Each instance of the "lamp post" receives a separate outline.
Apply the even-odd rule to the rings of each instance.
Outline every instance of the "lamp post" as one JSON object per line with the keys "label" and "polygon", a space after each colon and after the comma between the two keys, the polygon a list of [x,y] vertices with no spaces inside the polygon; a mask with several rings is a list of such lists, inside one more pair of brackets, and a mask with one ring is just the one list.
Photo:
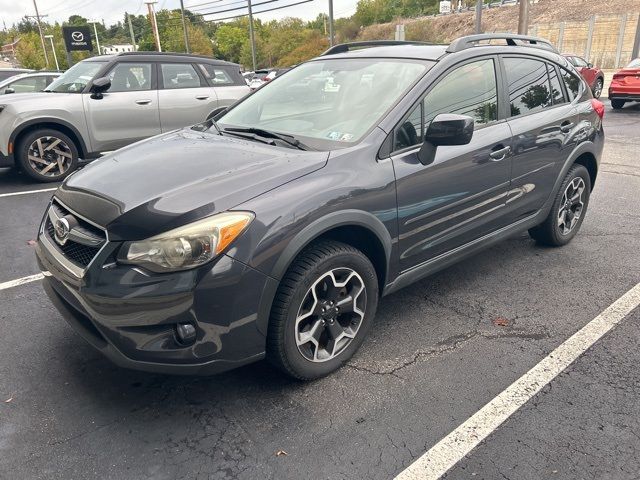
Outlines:
{"label": "lamp post", "polygon": [[101,55],[100,44],[98,36],[96,24],[101,22],[96,20],[92,20],[87,23],[92,23],[94,27],[94,31],[96,40],[97,46],[98,55]]}
{"label": "lamp post", "polygon": [[60,70],[56,52],[53,40],[54,36],[52,35],[45,35],[45,38],[47,38],[50,40],[53,53],[55,61],[56,69],[57,70],[59,71]]}

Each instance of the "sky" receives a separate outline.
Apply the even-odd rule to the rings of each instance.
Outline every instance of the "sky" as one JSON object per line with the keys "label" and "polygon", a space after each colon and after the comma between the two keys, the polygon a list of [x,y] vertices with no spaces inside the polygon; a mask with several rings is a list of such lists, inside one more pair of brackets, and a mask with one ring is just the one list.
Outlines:
{"label": "sky", "polygon": [[[147,8],[142,0],[36,0],[40,15],[48,15],[45,20],[52,23],[56,21],[62,22],[75,13],[90,19],[104,20],[109,25],[123,19],[125,11],[135,14],[146,14]],[[311,2],[257,15],[255,17],[266,21],[290,16],[302,18],[308,20],[315,18],[318,14],[323,12],[328,13],[328,0],[312,0]],[[7,28],[19,20],[25,15],[35,15],[33,0],[0,0],[0,28],[4,28],[1,21],[5,22]],[[243,6],[242,0],[184,0],[185,8],[193,7],[193,11],[205,12],[215,10],[223,10]],[[334,0],[334,14],[336,18],[352,15],[355,11],[357,0]],[[273,0],[262,6],[255,6],[254,11],[293,4],[302,0]],[[156,10],[164,8],[172,9],[179,8],[180,0],[157,0]],[[218,17],[229,16],[243,13],[247,10],[238,10],[217,15]],[[268,0],[252,0],[252,4],[258,4]],[[207,19],[216,18],[208,15]]]}

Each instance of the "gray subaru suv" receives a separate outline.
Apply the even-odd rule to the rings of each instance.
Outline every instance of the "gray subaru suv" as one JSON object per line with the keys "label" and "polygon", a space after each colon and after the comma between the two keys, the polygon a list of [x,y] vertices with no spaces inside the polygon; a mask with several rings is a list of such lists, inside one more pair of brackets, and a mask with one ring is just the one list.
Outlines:
{"label": "gray subaru suv", "polygon": [[250,92],[242,76],[238,65],[201,56],[151,52],[134,52],[95,57],[79,62],[49,85],[44,93],[16,94],[0,99],[0,167],[15,165],[35,180],[46,182],[59,181],[76,169],[81,162],[96,158],[102,153],[123,147],[142,139],[204,121],[218,108],[230,105]]}
{"label": "gray subaru suv", "polygon": [[[296,379],[314,379],[332,372],[348,361],[364,341],[381,298],[514,234],[526,231],[539,243],[555,246],[567,245],[581,228],[597,178],[604,142],[602,122],[604,108],[569,62],[541,39],[503,34],[459,38],[449,46],[388,42],[369,42],[334,46],[323,55],[293,68],[203,124],[162,135],[109,154],[69,177],[55,193],[42,219],[36,250],[46,293],[80,336],[121,366],[159,372],[200,374],[218,372],[265,358]],[[485,44],[503,37],[507,45]]]}

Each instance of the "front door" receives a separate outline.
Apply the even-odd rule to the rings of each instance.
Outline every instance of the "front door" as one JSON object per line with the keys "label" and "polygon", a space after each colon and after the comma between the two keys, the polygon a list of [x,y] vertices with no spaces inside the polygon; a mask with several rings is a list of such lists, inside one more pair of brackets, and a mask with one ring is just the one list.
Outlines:
{"label": "front door", "polygon": [[94,151],[99,152],[112,151],[142,139],[156,135],[160,133],[160,122],[158,108],[158,92],[155,86],[154,70],[151,63],[129,62],[121,62],[116,64],[107,75],[111,81],[111,88],[100,98],[92,98],[92,94],[86,93],[82,94],[87,123]]}
{"label": "front door", "polygon": [[[400,269],[404,271],[499,228],[505,224],[502,219],[510,177],[511,132],[506,121],[499,119],[496,67],[497,58],[489,57],[457,66],[444,75],[399,125],[395,132],[395,152],[392,156],[396,177],[398,208]],[[417,155],[428,126],[435,116],[442,113],[454,113],[471,116],[475,119],[475,131],[470,144],[462,146],[438,146],[434,162],[428,166],[421,165]]]}

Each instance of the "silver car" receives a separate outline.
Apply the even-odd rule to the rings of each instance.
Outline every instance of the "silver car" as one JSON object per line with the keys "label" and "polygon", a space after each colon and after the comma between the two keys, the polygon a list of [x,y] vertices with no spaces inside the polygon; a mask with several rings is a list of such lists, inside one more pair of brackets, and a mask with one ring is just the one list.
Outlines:
{"label": "silver car", "polygon": [[62,74],[60,72],[46,71],[37,71],[39,72],[23,73],[7,78],[6,80],[0,81],[0,95],[19,93],[30,93],[43,91],[46,87]]}
{"label": "silver car", "polygon": [[90,58],[75,65],[54,81],[41,93],[7,95],[0,98],[0,167],[16,165],[32,178],[41,181],[60,181],[82,163],[98,157],[104,152],[112,151],[151,136],[205,121],[219,108],[233,104],[249,92],[238,65],[201,56],[150,52],[132,52],[115,55]]}

